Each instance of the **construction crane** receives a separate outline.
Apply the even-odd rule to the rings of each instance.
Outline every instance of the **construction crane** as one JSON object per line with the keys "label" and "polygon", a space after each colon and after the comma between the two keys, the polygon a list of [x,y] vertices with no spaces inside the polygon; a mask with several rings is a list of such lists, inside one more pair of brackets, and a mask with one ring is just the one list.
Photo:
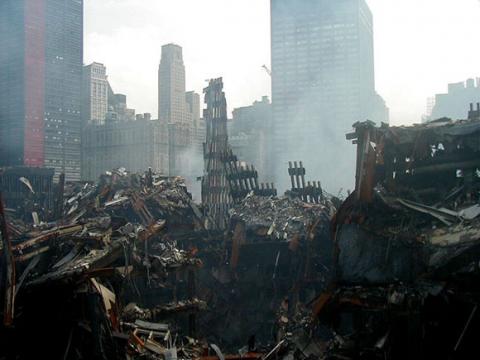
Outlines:
{"label": "construction crane", "polygon": [[272,76],[272,73],[270,69],[264,64],[263,66],[262,64],[262,68],[267,72],[270,77]]}

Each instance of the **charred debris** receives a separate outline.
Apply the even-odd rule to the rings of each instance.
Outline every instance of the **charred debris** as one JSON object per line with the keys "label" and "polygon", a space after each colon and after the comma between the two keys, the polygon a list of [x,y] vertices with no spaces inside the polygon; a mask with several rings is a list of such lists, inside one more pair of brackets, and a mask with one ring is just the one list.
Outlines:
{"label": "charred debris", "polygon": [[65,187],[63,218],[50,222],[43,221],[40,214],[38,223],[21,221],[9,208],[1,211],[6,222],[2,229],[2,285],[3,318],[1,356],[6,359],[14,358],[29,359],[41,354],[50,358],[83,359],[130,359],[182,358],[187,359],[217,357],[215,349],[234,353],[236,357],[259,358],[269,349],[280,303],[288,300],[298,304],[312,300],[329,283],[330,269],[329,258],[319,250],[324,246],[329,246],[330,218],[334,211],[332,204],[306,203],[297,198],[282,198],[259,196],[252,192],[229,209],[229,223],[225,229],[208,229],[209,219],[203,206],[194,204],[181,178],[164,178],[153,173],[131,174],[121,169],[102,176],[97,184],[72,184]]}
{"label": "charred debris", "polygon": [[142,174],[132,174],[121,168],[104,174],[96,183],[51,183],[50,173],[34,179],[22,173],[13,181],[15,172],[7,171],[8,182],[20,195],[0,202],[1,306],[0,359],[258,359],[393,359],[416,358],[461,359],[475,352],[475,336],[480,327],[479,300],[480,229],[479,180],[480,158],[480,120],[453,121],[446,119],[411,127],[392,127],[365,122],[354,124],[354,132],[346,137],[357,145],[356,188],[343,202],[326,193],[319,182],[306,181],[304,164],[292,162],[287,169],[293,187],[280,197],[272,184],[259,184],[256,169],[239,161],[230,149],[226,132],[226,103],[220,78],[206,88],[207,141],[205,145],[205,174],[202,181],[202,204],[195,204],[182,178],[164,177],[150,170]]}

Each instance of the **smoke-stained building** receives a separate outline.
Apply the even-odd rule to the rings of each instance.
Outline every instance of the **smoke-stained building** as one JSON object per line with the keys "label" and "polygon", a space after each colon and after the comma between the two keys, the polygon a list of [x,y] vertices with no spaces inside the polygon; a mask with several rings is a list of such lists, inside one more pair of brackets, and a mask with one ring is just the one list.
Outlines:
{"label": "smoke-stained building", "polygon": [[354,122],[367,119],[377,122],[388,122],[388,112],[383,101],[375,91],[374,68],[373,24],[372,13],[364,0],[307,0],[303,1],[289,0],[271,0],[271,27],[273,132],[272,149],[275,179],[281,189],[285,189],[287,184],[286,168],[288,160],[303,160],[312,175],[323,182],[330,191],[336,191],[340,188],[351,188],[355,160],[354,153],[345,140],[345,136]]}
{"label": "smoke-stained building", "polygon": [[[151,113],[135,114],[135,110],[127,107],[127,96],[123,94],[115,94],[107,80],[107,102],[108,108],[103,121],[90,121],[85,124],[82,134],[82,181],[94,181],[102,174],[114,168],[123,167],[130,171],[144,171],[150,167],[155,170],[164,174],[168,174],[168,137],[165,124],[151,118]],[[84,92],[83,104],[88,102],[88,97],[92,98],[90,102],[95,102],[96,93]]]}
{"label": "smoke-stained building", "polygon": [[229,142],[234,152],[238,158],[254,166],[258,171],[260,181],[268,181],[267,175],[269,170],[268,157],[268,151],[269,151],[267,139],[271,131],[271,104],[268,97],[264,96],[260,101],[256,101],[250,106],[243,107],[234,109],[232,113],[232,121],[229,121]]}
{"label": "smoke-stained building", "polygon": [[82,172],[83,180],[94,181],[102,174],[111,169],[123,167],[132,172],[142,172],[151,167],[156,172],[168,175],[168,133],[165,123],[157,120],[150,120],[150,114],[138,115],[136,121],[109,121],[102,125],[90,124],[85,127],[83,137],[83,167]]}
{"label": "smoke-stained building", "polygon": [[1,0],[0,5],[0,166],[10,166],[19,165],[54,168],[57,176],[60,172],[65,172],[67,180],[80,180],[81,130],[81,96],[83,49],[83,0]]}

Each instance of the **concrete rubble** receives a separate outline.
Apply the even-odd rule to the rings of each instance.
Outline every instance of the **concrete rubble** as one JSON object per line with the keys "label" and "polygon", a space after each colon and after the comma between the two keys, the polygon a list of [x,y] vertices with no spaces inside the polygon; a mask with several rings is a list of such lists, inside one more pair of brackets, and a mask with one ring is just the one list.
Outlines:
{"label": "concrete rubble", "polygon": [[[221,185],[222,198],[215,197],[214,185],[203,181],[210,194],[206,204],[195,204],[181,178],[162,177],[150,170],[142,174],[131,174],[123,168],[106,173],[95,183],[62,184],[51,190],[54,211],[33,207],[34,197],[28,196],[23,209],[17,198],[15,208],[0,207],[2,325],[0,329],[0,359],[221,359],[396,359],[413,358],[462,359],[476,353],[476,334],[480,327],[479,301],[480,249],[480,148],[478,144],[480,120],[455,121],[445,119],[412,127],[377,126],[370,122],[354,124],[355,132],[346,136],[357,145],[356,189],[342,202],[323,191],[320,182],[306,182],[304,165],[288,164],[293,188],[282,197],[255,184],[257,173],[248,166],[238,172],[229,171],[237,159],[209,153],[219,166],[226,166]],[[19,180],[33,196],[37,189],[26,178]],[[213,82],[214,91],[221,92],[221,82]],[[218,174],[210,167],[211,179]]]}
{"label": "concrete rubble", "polygon": [[376,126],[370,122],[354,124],[355,132],[346,136],[357,145],[356,189],[338,209],[332,221],[333,267],[335,273],[327,290],[319,294],[310,304],[307,322],[303,317],[291,318],[292,324],[284,330],[272,357],[287,359],[465,359],[478,352],[475,339],[480,326],[478,307],[480,296],[477,286],[479,278],[480,215],[478,208],[480,194],[478,137],[480,129],[480,121],[473,119],[455,122],[448,119],[441,119],[431,123],[407,127]]}
{"label": "concrete rubble", "polygon": [[[26,221],[30,207],[5,212],[11,250],[15,265],[13,326],[2,326],[1,337],[10,341],[0,348],[0,358],[29,358],[41,354],[51,358],[81,359],[86,358],[114,359],[119,358],[197,358],[215,356],[220,347],[234,354],[241,350],[242,358],[260,358],[268,349],[277,320],[278,305],[287,300],[302,306],[323,289],[330,279],[329,258],[326,252],[320,257],[320,249],[329,246],[330,220],[335,210],[331,203],[315,204],[304,203],[297,198],[249,195],[231,207],[227,229],[219,231],[207,230],[208,216],[202,206],[194,204],[181,178],[163,178],[151,171],[141,174],[130,174],[124,169],[117,169],[102,176],[97,183],[65,184],[61,217],[55,221],[43,220],[40,214],[37,221]],[[31,346],[21,346],[26,338]],[[45,347],[53,338],[55,345]],[[261,297],[251,296],[252,291]],[[227,321],[230,329],[225,331]]]}
{"label": "concrete rubble", "polygon": [[[160,178],[150,171],[142,175],[129,174],[121,169],[102,176],[97,184],[76,185],[65,189],[63,217],[54,222],[27,223],[12,219],[11,246],[16,265],[15,306],[14,327],[2,329],[2,338],[11,338],[10,346],[1,351],[16,351],[18,356],[28,358],[45,350],[46,357],[81,358],[117,358],[119,349],[130,348],[131,356],[140,356],[140,352],[133,344],[144,335],[142,326],[129,326],[123,323],[122,308],[132,301],[144,302],[141,289],[147,287],[153,291],[161,291],[165,288],[177,286],[177,276],[183,276],[202,264],[192,251],[179,249],[170,235],[178,232],[193,231],[202,225],[195,212],[199,213],[181,179]],[[149,310],[151,318],[183,312],[194,312],[204,307],[203,303],[193,296],[188,297],[185,289],[178,289],[178,295],[169,302]],[[44,347],[51,340],[54,332],[55,342],[63,346]],[[27,339],[32,346],[22,347],[19,339]],[[151,338],[152,345],[156,339],[154,331]],[[138,314],[138,319],[148,317]]]}

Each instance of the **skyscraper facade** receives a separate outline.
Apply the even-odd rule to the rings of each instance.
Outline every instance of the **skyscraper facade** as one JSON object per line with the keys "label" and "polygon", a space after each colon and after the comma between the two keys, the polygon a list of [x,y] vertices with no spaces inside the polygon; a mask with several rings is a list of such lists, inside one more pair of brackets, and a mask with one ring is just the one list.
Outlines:
{"label": "skyscraper facade", "polygon": [[183,52],[180,46],[173,44],[162,45],[162,52],[158,75],[158,106],[159,104],[158,115],[159,119],[171,124],[185,123],[189,123],[191,119],[187,110],[186,95],[186,81],[185,68],[183,60]]}
{"label": "skyscraper facade", "polygon": [[206,133],[205,122],[200,116],[200,95],[194,91],[190,91],[185,94],[187,106],[187,110],[190,114],[193,128],[193,139],[192,139],[194,150],[194,156],[197,156],[203,162],[203,144],[206,139]]}
{"label": "skyscraper facade", "polygon": [[312,174],[332,191],[349,188],[353,185],[354,154],[353,147],[345,141],[345,134],[354,122],[368,119],[378,122],[388,122],[388,112],[383,101],[375,91],[374,67],[373,22],[372,14],[365,0],[305,0],[300,2],[293,0],[271,0],[272,104],[273,112],[272,163],[275,167],[272,171],[281,190],[286,187],[286,169],[288,160],[302,160]]}
{"label": "skyscraper facade", "polygon": [[187,105],[187,111],[191,114],[191,118],[194,125],[195,126],[200,120],[200,96],[199,94],[194,92],[195,91],[190,91],[185,93],[185,97]]}
{"label": "skyscraper facade", "polygon": [[92,123],[99,125],[105,123],[105,119],[108,111],[108,107],[109,97],[108,99],[109,88],[108,79],[106,73],[106,68],[102,63],[93,63],[83,67],[83,86],[82,90],[83,94],[82,105],[82,115],[84,119],[83,123],[85,124]]}
{"label": "skyscraper facade", "polygon": [[0,166],[12,166],[19,165],[54,168],[57,175],[64,171],[68,180],[80,180],[81,90],[83,51],[83,0],[1,0],[0,5]]}
{"label": "skyscraper facade", "polygon": [[195,142],[197,126],[201,129],[200,114],[200,100],[199,95],[192,92],[185,93],[186,83],[185,68],[183,60],[183,52],[181,47],[175,44],[162,45],[162,52],[158,75],[158,112],[159,120],[168,124],[169,140],[169,171],[170,175],[179,175],[184,176],[188,182],[199,175],[200,162],[196,160],[198,151]]}

